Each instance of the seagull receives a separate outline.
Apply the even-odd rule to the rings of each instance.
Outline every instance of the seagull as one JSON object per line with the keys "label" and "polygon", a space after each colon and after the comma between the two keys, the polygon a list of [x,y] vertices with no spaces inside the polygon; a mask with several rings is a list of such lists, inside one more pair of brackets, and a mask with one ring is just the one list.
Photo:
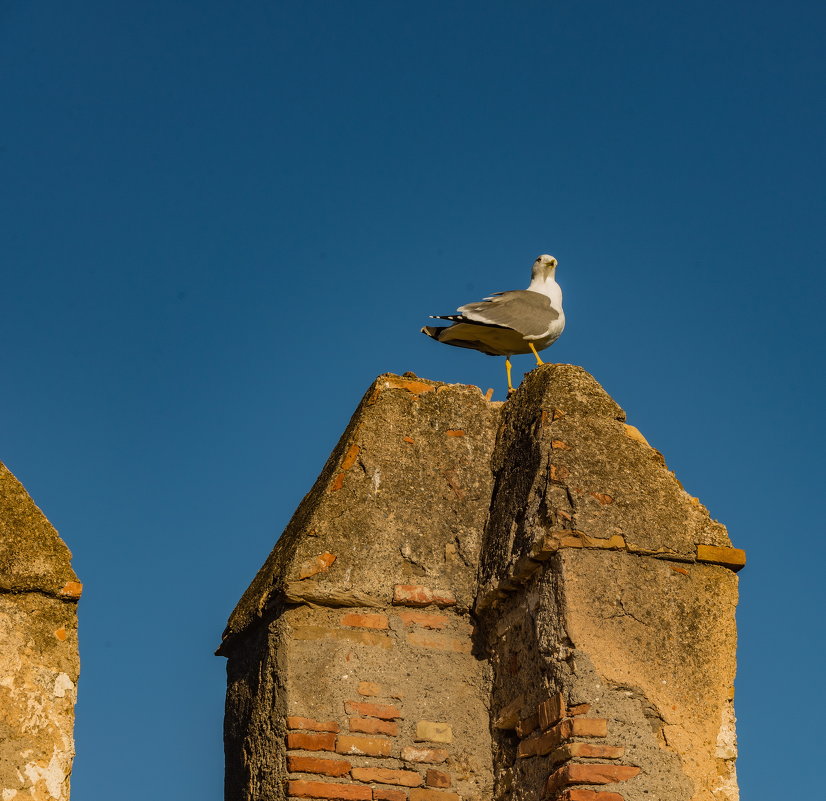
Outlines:
{"label": "seagull", "polygon": [[557,260],[549,255],[541,255],[533,262],[531,281],[527,289],[494,293],[478,302],[469,303],[458,308],[456,315],[435,315],[430,318],[452,321],[450,326],[424,326],[421,332],[438,341],[449,345],[477,350],[489,355],[504,356],[509,396],[513,391],[510,357],[515,354],[533,353],[539,365],[544,363],[537,352],[548,347],[559,338],[564,328],[565,318],[562,306],[562,291],[555,279]]}

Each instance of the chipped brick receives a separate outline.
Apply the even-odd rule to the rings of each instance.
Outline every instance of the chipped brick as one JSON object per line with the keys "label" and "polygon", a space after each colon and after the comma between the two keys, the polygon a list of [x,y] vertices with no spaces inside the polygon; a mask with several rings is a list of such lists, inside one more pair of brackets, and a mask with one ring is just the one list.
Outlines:
{"label": "chipped brick", "polygon": [[290,780],[287,784],[287,791],[289,796],[307,798],[333,799],[337,801],[370,801],[372,797],[372,792],[370,788],[359,785],[345,784],[299,780]]}
{"label": "chipped brick", "polygon": [[399,610],[398,616],[406,626],[418,626],[430,629],[441,629],[446,628],[449,622],[447,616],[436,613],[431,613],[409,610]]}
{"label": "chipped brick", "polygon": [[336,744],[336,735],[333,733],[313,733],[289,732],[286,736],[287,748],[292,750],[327,751],[334,751]]}
{"label": "chipped brick", "polygon": [[461,437],[465,436],[465,431],[462,429],[447,429],[445,433],[450,437]]}
{"label": "chipped brick", "polygon": [[556,770],[548,779],[545,792],[552,795],[568,785],[573,784],[608,784],[628,780],[639,774],[641,768],[629,766],[609,764],[569,763]]}
{"label": "chipped brick", "polygon": [[296,640],[324,640],[349,642],[362,645],[373,646],[389,649],[393,647],[393,641],[389,636],[366,631],[356,631],[309,625],[307,626],[297,626],[292,629],[292,637]]}
{"label": "chipped brick", "polygon": [[406,639],[409,644],[419,647],[458,653],[469,653],[472,649],[472,641],[468,638],[460,638],[442,634],[429,634],[417,632],[411,632],[406,635]]}
{"label": "chipped brick", "polygon": [[561,693],[556,693],[548,699],[542,702],[538,706],[538,716],[539,726],[542,731],[546,730],[560,721],[566,714],[566,705],[563,697]]}
{"label": "chipped brick", "polygon": [[78,581],[67,581],[64,585],[58,592],[61,597],[75,600],[80,599],[83,589],[82,583]]}
{"label": "chipped brick", "polygon": [[430,787],[441,788],[446,788],[451,787],[452,781],[450,774],[436,769],[428,769],[426,773],[425,784]]}
{"label": "chipped brick", "polygon": [[402,790],[398,790],[382,788],[373,788],[373,797],[374,801],[407,801],[407,793]]}
{"label": "chipped brick", "polygon": [[354,443],[347,451],[341,463],[340,468],[343,472],[349,470],[355,463],[358,457],[360,451],[360,447]]}
{"label": "chipped brick", "polygon": [[392,721],[382,720],[374,718],[349,718],[349,731],[371,734],[382,734],[392,736],[397,736],[399,732],[398,724]]}
{"label": "chipped brick", "polygon": [[377,736],[347,735],[341,734],[338,737],[335,747],[337,753],[346,755],[350,754],[372,756],[390,756],[391,748],[392,741],[382,737]]}
{"label": "chipped brick", "polygon": [[357,691],[360,695],[367,696],[380,696],[384,694],[381,685],[376,683],[364,681],[360,681],[357,687]]}
{"label": "chipped brick", "polygon": [[455,605],[456,599],[452,592],[445,590],[434,589],[418,585],[394,585],[393,604],[406,606],[421,607],[432,605],[443,606],[441,607]]}
{"label": "chipped brick", "polygon": [[319,573],[327,571],[335,561],[337,557],[330,553],[326,552],[306,560],[299,565],[297,576],[298,580],[303,580]]}
{"label": "chipped brick", "polygon": [[403,717],[399,708],[393,705],[372,703],[368,702],[347,701],[345,704],[345,709],[348,714],[379,718],[387,720],[399,719]]}
{"label": "chipped brick", "polygon": [[576,788],[578,789],[569,789],[565,791],[560,795],[556,796],[556,801],[624,801],[623,795],[617,793],[604,791],[596,791]]}
{"label": "chipped brick", "polygon": [[520,713],[525,701],[524,695],[519,695],[500,710],[499,714],[494,723],[494,728],[504,730],[515,729],[519,721]]}
{"label": "chipped brick", "polygon": [[340,728],[339,724],[334,721],[319,721],[305,717],[293,716],[287,716],[286,723],[288,729],[298,729],[310,731],[325,732],[338,732]]}
{"label": "chipped brick", "polygon": [[607,737],[607,719],[577,717],[571,720],[572,727],[571,736],[588,737]]}
{"label": "chipped brick", "polygon": [[422,777],[419,773],[414,771],[379,768],[353,767],[351,774],[353,779],[364,782],[374,782],[412,787],[418,786],[422,784]]}
{"label": "chipped brick", "polygon": [[448,752],[443,749],[439,749],[421,748],[413,746],[407,746],[402,749],[401,756],[402,760],[412,762],[439,764],[445,761],[448,757]]}
{"label": "chipped brick", "polygon": [[567,715],[572,717],[585,714],[590,711],[591,705],[587,703],[582,703],[568,708]]}
{"label": "chipped brick", "polygon": [[351,763],[345,760],[314,757],[300,756],[292,754],[287,754],[287,761],[288,771],[293,772],[321,774],[339,777],[350,773]]}
{"label": "chipped brick", "polygon": [[460,796],[454,793],[438,790],[419,788],[410,790],[409,801],[461,801]]}
{"label": "chipped brick", "polygon": [[553,449],[564,450],[570,450],[570,446],[565,443],[564,441],[560,440],[551,440],[551,446]]}
{"label": "chipped brick", "polygon": [[617,759],[624,755],[625,751],[624,747],[594,744],[577,742],[578,743],[568,743],[553,751],[550,758],[553,763],[558,763],[567,761],[571,759],[578,758]]}
{"label": "chipped brick", "polygon": [[718,564],[728,567],[736,572],[746,564],[746,554],[744,550],[731,547],[724,547],[702,544],[697,544],[697,561]]}
{"label": "chipped brick", "polygon": [[612,504],[614,500],[612,496],[604,493],[595,492],[591,492],[590,495],[594,498],[602,505],[608,505]]}
{"label": "chipped brick", "polygon": [[450,725],[444,722],[436,722],[423,720],[418,722],[417,721],[414,742],[428,742],[451,743],[453,739],[452,729]]}
{"label": "chipped brick", "polygon": [[332,492],[339,490],[342,488],[344,481],[344,473],[338,473],[334,478],[331,484],[330,483],[329,491]]}
{"label": "chipped brick", "polygon": [[345,626],[375,629],[388,629],[389,625],[388,617],[386,615],[374,613],[355,613],[351,612],[343,615],[341,619],[341,625]]}
{"label": "chipped brick", "polygon": [[538,715],[534,714],[520,720],[515,728],[519,737],[525,737],[535,730],[537,728],[539,721]]}

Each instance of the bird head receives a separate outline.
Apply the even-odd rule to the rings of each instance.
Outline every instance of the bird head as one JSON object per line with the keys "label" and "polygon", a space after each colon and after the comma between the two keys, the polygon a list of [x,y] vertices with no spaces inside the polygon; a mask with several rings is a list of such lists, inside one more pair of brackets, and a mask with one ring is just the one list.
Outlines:
{"label": "bird head", "polygon": [[535,261],[532,268],[532,280],[544,281],[555,277],[555,272],[557,265],[557,260],[553,257],[544,253],[538,257]]}

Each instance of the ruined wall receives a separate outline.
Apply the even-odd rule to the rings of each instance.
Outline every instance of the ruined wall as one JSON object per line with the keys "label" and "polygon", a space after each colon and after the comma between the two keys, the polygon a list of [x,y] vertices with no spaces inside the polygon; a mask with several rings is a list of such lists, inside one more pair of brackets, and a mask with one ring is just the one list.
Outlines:
{"label": "ruined wall", "polygon": [[74,753],[73,724],[79,666],[77,639],[77,603],[82,588],[70,566],[71,554],[48,521],[10,471],[0,463],[0,660],[0,797],[5,801],[68,801],[70,775]]}
{"label": "ruined wall", "polygon": [[476,593],[476,571],[491,489],[490,456],[498,420],[498,406],[485,400],[478,389],[382,375],[369,390],[325,468],[231,618],[220,652],[229,657],[225,737],[227,758],[226,799],[260,801],[290,797],[443,801],[490,799],[492,780],[488,715],[489,667],[473,653],[471,609]]}
{"label": "ruined wall", "polygon": [[476,609],[495,674],[493,697],[497,798],[632,801],[655,798],[673,801],[732,801],[737,798],[733,706],[737,580],[732,570],[745,562],[743,552],[732,548],[726,532],[681,485],[637,430],[625,424],[625,415],[587,372],[568,366],[550,366],[528,376],[516,397],[507,404],[494,459],[495,486],[482,554],[480,595]]}
{"label": "ruined wall", "polygon": [[514,397],[504,404],[488,402],[477,389],[389,375],[380,377],[368,392],[321,474],[232,616],[219,652],[229,658],[225,731],[227,801],[261,801],[306,798],[442,801],[501,799],[575,801],[733,801],[737,798],[733,707],[736,575],[745,555],[732,547],[725,530],[687,493],[610,397],[581,368],[547,364],[529,374]]}

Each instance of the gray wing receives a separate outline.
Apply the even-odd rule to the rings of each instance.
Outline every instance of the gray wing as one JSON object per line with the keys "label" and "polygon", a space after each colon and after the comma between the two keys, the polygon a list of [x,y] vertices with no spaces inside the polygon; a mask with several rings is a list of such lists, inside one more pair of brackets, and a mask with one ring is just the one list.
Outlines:
{"label": "gray wing", "polygon": [[543,294],[527,290],[518,290],[498,293],[483,301],[464,305],[457,310],[468,321],[510,328],[527,337],[539,337],[546,333],[551,323],[559,317],[559,312],[552,307],[549,298]]}

